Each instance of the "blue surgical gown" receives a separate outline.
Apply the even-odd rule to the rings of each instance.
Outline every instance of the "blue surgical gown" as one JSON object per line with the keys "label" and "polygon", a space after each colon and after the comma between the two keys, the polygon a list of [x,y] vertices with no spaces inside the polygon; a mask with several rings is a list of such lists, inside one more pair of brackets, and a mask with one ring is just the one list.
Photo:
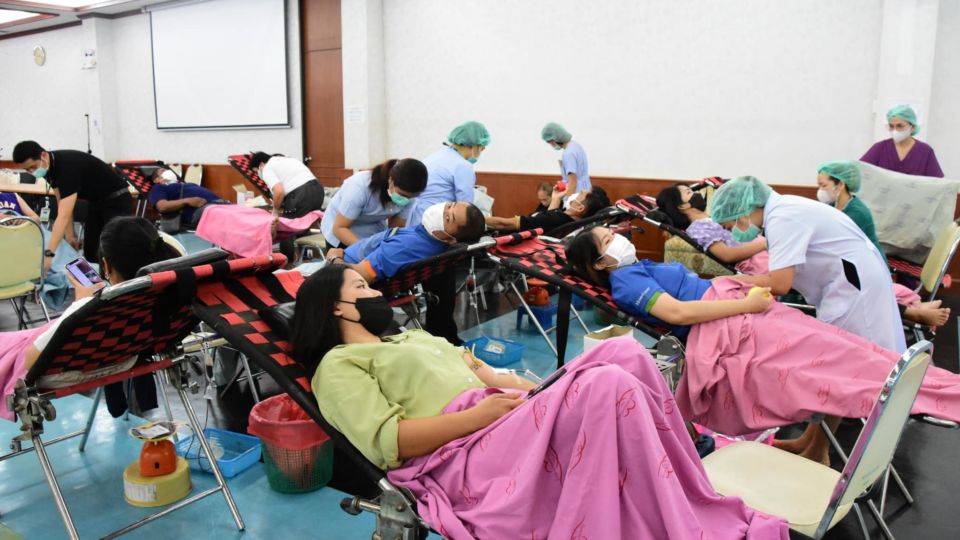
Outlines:
{"label": "blue surgical gown", "polygon": [[426,190],[411,204],[413,208],[407,222],[407,227],[415,227],[420,224],[422,215],[425,210],[434,204],[444,202],[465,202],[472,203],[474,199],[474,189],[476,182],[476,175],[472,164],[462,157],[457,150],[451,147],[445,147],[422,161],[428,169],[428,180]]}

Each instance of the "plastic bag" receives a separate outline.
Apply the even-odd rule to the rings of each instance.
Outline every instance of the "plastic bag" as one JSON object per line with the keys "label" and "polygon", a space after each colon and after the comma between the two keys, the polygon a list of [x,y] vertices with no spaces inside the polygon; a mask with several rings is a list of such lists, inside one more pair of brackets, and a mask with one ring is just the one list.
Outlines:
{"label": "plastic bag", "polygon": [[303,450],[326,442],[330,438],[317,423],[289,396],[284,393],[267,399],[255,405],[250,413],[248,432],[277,447],[295,450]]}

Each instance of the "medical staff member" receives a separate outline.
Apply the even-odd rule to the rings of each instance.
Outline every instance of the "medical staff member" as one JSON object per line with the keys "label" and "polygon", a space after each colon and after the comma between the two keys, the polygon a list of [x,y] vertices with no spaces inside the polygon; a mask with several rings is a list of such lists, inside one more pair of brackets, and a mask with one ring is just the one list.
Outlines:
{"label": "medical staff member", "polygon": [[34,141],[22,141],[15,146],[13,154],[14,163],[38,178],[45,178],[52,188],[58,202],[58,211],[47,244],[44,261],[45,270],[49,270],[60,243],[65,239],[75,248],[80,249],[73,229],[75,204],[79,200],[87,201],[88,206],[84,229],[83,255],[89,261],[98,261],[100,236],[105,224],[115,217],[133,214],[133,202],[129,185],[106,163],[90,154],[74,150],[61,150],[47,151]]}
{"label": "medical staff member", "polygon": [[899,105],[889,110],[886,115],[891,138],[876,142],[859,160],[890,170],[906,174],[935,177],[945,177],[931,145],[913,138],[920,131],[915,111],[907,105]]}
{"label": "medical staff member", "polygon": [[443,202],[464,202],[473,203],[476,180],[474,165],[491,140],[489,132],[481,122],[469,121],[454,128],[450,133],[444,148],[426,158],[424,162],[428,171],[427,187],[414,203],[407,222],[407,227],[415,227],[421,223],[422,216],[425,210],[435,204]]}
{"label": "medical staff member", "polygon": [[[561,181],[565,183],[562,200],[569,201],[571,196],[584,191],[590,191],[592,186],[589,174],[587,156],[582,146],[572,139],[572,135],[560,124],[552,122],[545,125],[541,132],[541,138],[554,149],[563,153],[560,161],[561,173]],[[551,204],[550,209],[556,208],[558,206]]]}
{"label": "medical staff member", "polygon": [[271,156],[263,152],[253,152],[249,165],[253,169],[257,170],[258,174],[271,190],[274,217],[299,218],[315,210],[321,210],[325,192],[322,185],[318,182],[310,169],[299,160],[280,155]]}
{"label": "medical staff member", "polygon": [[407,158],[399,160],[393,159],[380,164],[370,171],[361,171],[346,179],[329,204],[322,220],[320,228],[329,247],[347,247],[385,230],[389,227],[404,227],[412,207],[412,202],[426,187],[428,174],[426,166],[419,160]]}
{"label": "medical staff member", "polygon": [[794,288],[817,308],[817,318],[858,335],[892,351],[903,352],[906,348],[900,315],[897,307],[887,266],[877,249],[856,224],[834,208],[802,197],[778,194],[755,177],[738,177],[726,183],[714,194],[711,209],[712,219],[730,230],[735,240],[749,243],[763,230],[768,243],[770,273],[756,276],[737,276],[740,280],[771,288],[773,294],[782,295]]}

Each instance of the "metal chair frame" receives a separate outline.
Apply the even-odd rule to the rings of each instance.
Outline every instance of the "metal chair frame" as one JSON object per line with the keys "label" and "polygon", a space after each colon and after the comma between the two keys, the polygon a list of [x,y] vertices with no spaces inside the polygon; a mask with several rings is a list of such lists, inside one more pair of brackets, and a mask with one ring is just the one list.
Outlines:
{"label": "metal chair frame", "polygon": [[[44,284],[45,274],[44,269],[43,228],[40,223],[31,218],[23,216],[8,216],[0,218],[0,227],[5,227],[10,226],[14,223],[18,225],[25,224],[36,228],[39,234],[41,243],[40,256],[38,265],[39,271],[39,283],[35,285],[34,290],[17,297],[13,297],[9,298],[18,317],[18,329],[26,329],[29,325],[38,321],[29,318],[26,308],[26,299],[30,294],[34,294],[36,302],[40,305],[46,322],[50,321],[49,313],[40,293]],[[20,303],[18,307],[16,298],[20,298]]]}

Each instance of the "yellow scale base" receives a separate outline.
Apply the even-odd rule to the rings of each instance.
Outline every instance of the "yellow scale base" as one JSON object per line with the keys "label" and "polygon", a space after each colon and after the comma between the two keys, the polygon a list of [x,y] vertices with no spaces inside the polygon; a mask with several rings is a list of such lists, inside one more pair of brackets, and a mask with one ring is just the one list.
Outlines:
{"label": "yellow scale base", "polygon": [[154,507],[167,505],[185,498],[192,489],[187,461],[178,455],[176,471],[168,475],[152,477],[144,477],[139,474],[139,459],[128,465],[123,474],[124,486],[124,498],[128,504],[139,507]]}

